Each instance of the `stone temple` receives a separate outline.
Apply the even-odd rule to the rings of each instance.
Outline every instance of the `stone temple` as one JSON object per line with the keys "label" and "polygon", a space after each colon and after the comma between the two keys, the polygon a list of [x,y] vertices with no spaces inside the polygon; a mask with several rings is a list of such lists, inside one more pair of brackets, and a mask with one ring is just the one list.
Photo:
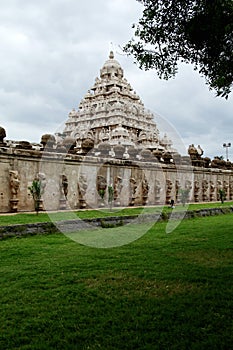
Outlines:
{"label": "stone temple", "polygon": [[73,109],[70,113],[63,133],[66,137],[70,137],[72,142],[76,142],[76,148],[82,153],[82,142],[85,140],[97,148],[105,147],[109,146],[110,154],[114,155],[114,146],[121,145],[125,147],[125,158],[129,158],[128,150],[136,149],[139,151],[143,149],[147,149],[151,151],[167,152],[175,152],[171,147],[172,143],[165,134],[162,139],[154,120],[154,116],[150,111],[146,110],[141,100],[124,76],[124,72],[118,61],[114,59],[114,55],[111,50],[108,60],[105,63],[100,71],[100,76],[95,79],[94,85],[87,93],[81,101],[78,110]]}
{"label": "stone temple", "polygon": [[176,203],[181,202],[181,195],[186,191],[188,202],[198,202],[219,201],[220,193],[224,193],[226,200],[233,200],[233,163],[216,158],[212,160],[207,157],[203,157],[203,151],[200,146],[190,145],[187,151],[187,155],[181,155],[173,148],[173,144],[166,135],[161,135],[155,122],[153,114],[145,108],[141,100],[124,76],[124,72],[121,66],[114,58],[114,53],[110,52],[109,58],[104,64],[100,71],[100,76],[96,78],[93,86],[80,102],[78,108],[71,111],[63,129],[59,133],[42,135],[40,143],[31,143],[25,140],[19,141],[6,140],[7,134],[3,126],[0,127],[0,212],[33,211],[35,203],[30,189],[34,181],[40,184],[41,194],[39,201],[40,210],[52,210],[75,209],[105,207],[109,206],[109,188],[112,192],[112,205],[121,207],[130,206],[160,205],[169,204],[172,200]]}

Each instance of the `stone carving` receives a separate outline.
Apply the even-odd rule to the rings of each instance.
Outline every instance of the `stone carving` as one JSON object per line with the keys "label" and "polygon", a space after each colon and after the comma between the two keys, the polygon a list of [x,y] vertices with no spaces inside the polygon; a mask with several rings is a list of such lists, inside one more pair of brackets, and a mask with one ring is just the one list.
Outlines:
{"label": "stone carving", "polygon": [[86,176],[82,174],[83,175],[80,175],[78,183],[78,189],[79,201],[80,209],[86,208],[86,203],[85,196],[87,188],[87,181]]}
{"label": "stone carving", "polygon": [[90,152],[94,147],[94,140],[92,138],[88,137],[89,138],[84,139],[81,144],[82,153],[86,154]]}
{"label": "stone carving", "polygon": [[10,203],[11,211],[13,212],[17,212],[18,208],[18,201],[19,201],[17,197],[20,184],[19,176],[18,171],[14,170],[10,170],[9,172],[10,176],[10,184],[11,196]]}
{"label": "stone carving", "polygon": [[6,136],[6,132],[4,128],[2,127],[0,127],[0,146],[1,146],[5,145],[4,140],[4,139]]}
{"label": "stone carving", "polygon": [[147,204],[148,198],[149,189],[150,189],[148,182],[146,178],[145,177],[142,181],[142,204],[145,205]]}
{"label": "stone carving", "polygon": [[223,182],[223,189],[225,193],[225,199],[227,200],[228,199],[228,195],[229,185],[227,181],[225,179]]}
{"label": "stone carving", "polygon": [[166,182],[166,204],[170,204],[171,198],[171,194],[173,185],[171,180],[167,179]]}
{"label": "stone carving", "polygon": [[208,199],[208,192],[207,194],[208,188],[208,182],[205,178],[202,182],[202,197],[203,201],[207,201]]}
{"label": "stone carving", "polygon": [[200,186],[199,181],[195,180],[194,183],[194,198],[195,202],[199,202],[199,194]]}
{"label": "stone carving", "polygon": [[[155,150],[159,149],[160,151],[173,152],[172,143],[165,134],[163,138],[160,137],[159,132],[152,113],[147,110],[142,102],[130,85],[124,77],[124,72],[118,61],[115,60],[113,52],[110,52],[109,58],[104,64],[100,72],[100,77],[96,77],[93,87],[89,90],[80,103],[78,110],[72,110],[69,114],[63,133],[65,138],[73,136],[80,130],[85,130],[86,133],[91,132],[94,136],[93,140],[95,149],[101,142],[108,142],[111,148],[115,146],[133,147],[137,148],[139,143],[142,149]],[[124,150],[115,148],[115,158],[122,158]]]}
{"label": "stone carving", "polygon": [[115,154],[115,158],[117,158],[122,159],[125,152],[125,147],[121,145],[117,145],[113,147],[113,150]]}
{"label": "stone carving", "polygon": [[204,165],[205,168],[209,168],[210,167],[211,159],[208,157],[206,157],[203,159]]}
{"label": "stone carving", "polygon": [[197,148],[198,156],[201,158],[204,152],[200,145],[199,144]]}
{"label": "stone carving", "polygon": [[232,200],[233,198],[233,181],[230,181],[229,184],[229,200]]}
{"label": "stone carving", "polygon": [[215,190],[215,186],[213,181],[210,181],[210,201],[213,201],[214,199]]}
{"label": "stone carving", "polygon": [[179,180],[176,180],[175,187],[176,192],[176,196],[175,200],[176,198],[176,203],[180,203],[181,199],[181,192],[180,194],[181,185]]}
{"label": "stone carving", "polygon": [[192,188],[192,182],[190,180],[186,180],[185,183],[185,189],[189,190],[189,192]]}
{"label": "stone carving", "polygon": [[188,153],[191,159],[192,163],[192,165],[197,166],[203,166],[204,164],[204,160],[202,158],[203,153],[204,153],[199,144],[197,148],[193,145],[195,144],[191,144],[188,149]]}
{"label": "stone carving", "polygon": [[114,180],[114,200],[115,206],[120,206],[120,194],[123,186],[122,183],[122,178],[120,176],[116,176]]}
{"label": "stone carving", "polygon": [[13,196],[17,196],[20,183],[18,172],[19,171],[15,171],[11,170],[9,171],[10,177],[10,186],[11,192]]}
{"label": "stone carving", "polygon": [[162,154],[162,159],[163,157],[164,163],[170,164],[169,163],[171,162],[172,158],[172,153],[167,151]]}
{"label": "stone carving", "polygon": [[105,177],[101,175],[98,175],[97,178],[97,182],[96,184],[98,195],[99,193],[100,201],[99,205],[103,207],[104,205],[104,199],[106,191],[107,186],[107,182]]}
{"label": "stone carving", "polygon": [[220,190],[224,189],[223,188],[222,182],[223,181],[219,180],[217,182],[217,188],[216,186],[217,192],[217,199],[219,202],[220,198]]}
{"label": "stone carving", "polygon": [[61,175],[61,185],[62,191],[64,194],[65,198],[67,198],[68,192],[68,179],[66,175]]}
{"label": "stone carving", "polygon": [[129,155],[129,159],[133,159],[134,160],[138,154],[138,149],[132,146],[128,148],[127,151]]}
{"label": "stone carving", "polygon": [[136,197],[136,193],[137,187],[138,185],[136,180],[134,179],[136,178],[131,177],[129,181],[130,183],[130,200],[129,204],[130,206],[134,206]]}
{"label": "stone carving", "polygon": [[26,141],[20,141],[16,144],[16,148],[19,149],[31,150],[32,148],[32,146],[30,142]]}
{"label": "stone carving", "polygon": [[67,208],[66,202],[68,193],[68,180],[67,176],[63,174],[63,175],[60,176],[60,201],[59,199],[60,205],[60,209],[63,210]]}
{"label": "stone carving", "polygon": [[41,144],[43,145],[43,149],[45,149],[45,148],[49,150],[53,149],[54,146],[56,142],[55,136],[51,134],[45,134],[41,136]]}
{"label": "stone carving", "polygon": [[160,200],[161,185],[159,180],[155,180],[155,185],[154,189],[155,197],[155,204],[159,204]]}
{"label": "stone carving", "polygon": [[190,146],[189,144],[188,153],[189,154],[191,159],[193,160],[194,159],[198,159],[199,155],[198,156],[198,152],[194,145],[195,144],[191,144]]}

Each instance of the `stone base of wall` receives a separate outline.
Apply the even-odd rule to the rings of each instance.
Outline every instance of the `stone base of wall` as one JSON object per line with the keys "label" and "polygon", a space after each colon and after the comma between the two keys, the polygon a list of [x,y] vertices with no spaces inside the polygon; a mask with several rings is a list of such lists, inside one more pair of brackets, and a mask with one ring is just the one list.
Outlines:
{"label": "stone base of wall", "polygon": [[222,208],[214,208],[195,210],[190,210],[185,212],[174,212],[158,214],[151,214],[124,216],[116,216],[101,218],[78,220],[70,220],[53,223],[50,222],[30,224],[21,224],[6,226],[0,226],[0,239],[8,238],[17,236],[19,237],[37,235],[64,233],[74,232],[82,230],[92,230],[101,227],[106,228],[121,226],[132,223],[136,224],[145,223],[151,223],[160,221],[171,220],[169,219],[176,220],[189,219],[197,217],[203,217],[233,213],[233,206]]}

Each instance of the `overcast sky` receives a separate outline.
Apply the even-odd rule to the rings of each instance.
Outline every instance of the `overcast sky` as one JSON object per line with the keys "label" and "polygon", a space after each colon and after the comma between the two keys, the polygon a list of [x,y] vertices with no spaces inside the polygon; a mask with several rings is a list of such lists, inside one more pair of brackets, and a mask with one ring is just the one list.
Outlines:
{"label": "overcast sky", "polygon": [[[156,121],[161,130],[161,135],[170,128],[170,132],[176,130],[186,147],[192,143],[203,146],[205,156],[226,155],[222,146],[224,142],[233,142],[233,95],[227,100],[215,97],[215,92],[209,91],[204,79],[188,65],[183,65],[175,79],[165,81],[158,79],[154,71],[142,71],[133,63],[133,59],[123,55],[121,49],[133,35],[132,24],[138,21],[144,7],[135,0],[31,0],[1,0],[0,23],[0,125],[6,129],[8,139],[39,142],[42,134],[56,132],[61,124],[66,121],[70,110],[78,107],[80,101],[99,75],[99,71],[108,57],[110,49],[114,49],[116,58],[123,67],[126,78],[139,95],[147,108],[157,115]],[[233,162],[233,147],[229,152],[229,157]]]}

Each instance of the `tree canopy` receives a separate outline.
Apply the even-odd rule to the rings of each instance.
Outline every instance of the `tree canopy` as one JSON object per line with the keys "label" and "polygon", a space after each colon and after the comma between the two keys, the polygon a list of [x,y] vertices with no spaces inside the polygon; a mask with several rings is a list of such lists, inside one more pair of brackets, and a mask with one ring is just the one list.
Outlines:
{"label": "tree canopy", "polygon": [[135,37],[128,42],[124,48],[125,52],[133,56],[141,69],[155,69],[160,78],[168,79],[175,76],[178,70],[178,66],[179,62],[192,63],[202,76],[204,76],[210,89],[214,89],[218,96],[227,98],[231,90],[233,79],[233,0],[198,0],[194,1],[186,0],[136,0],[144,5],[143,15],[137,24],[132,25],[135,30]]}

